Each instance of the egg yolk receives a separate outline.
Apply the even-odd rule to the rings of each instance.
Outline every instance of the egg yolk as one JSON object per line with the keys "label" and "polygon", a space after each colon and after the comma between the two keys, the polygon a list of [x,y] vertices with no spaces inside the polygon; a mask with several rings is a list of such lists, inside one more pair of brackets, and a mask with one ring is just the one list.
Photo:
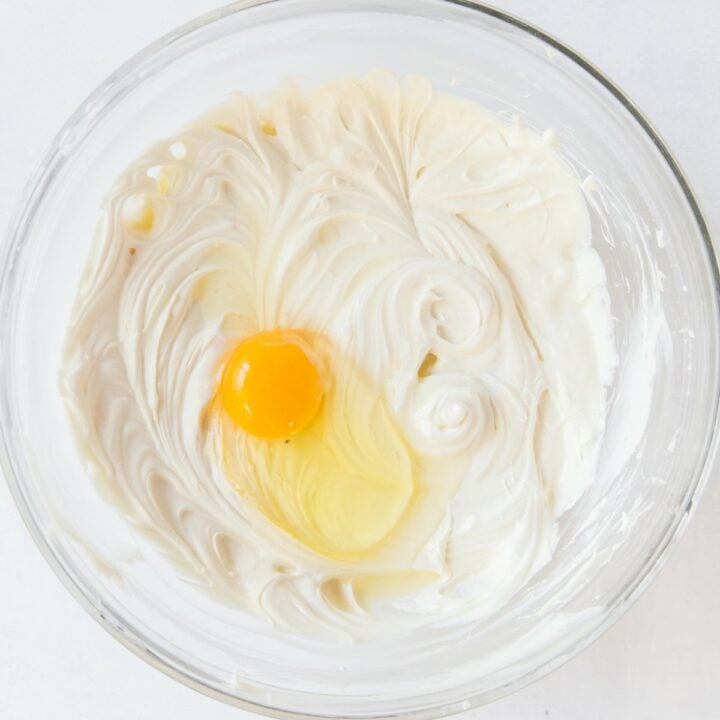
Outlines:
{"label": "egg yolk", "polygon": [[218,391],[219,400],[224,410],[236,425],[254,436],[265,438],[282,438],[297,434],[306,428],[318,413],[324,393],[319,363],[310,345],[299,332],[287,329],[277,329],[252,335],[240,342],[231,354],[224,368]]}

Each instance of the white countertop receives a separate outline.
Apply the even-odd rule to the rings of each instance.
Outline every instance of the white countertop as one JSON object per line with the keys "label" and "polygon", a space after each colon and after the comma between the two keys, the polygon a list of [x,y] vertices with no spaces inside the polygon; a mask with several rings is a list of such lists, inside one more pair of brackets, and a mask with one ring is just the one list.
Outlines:
{"label": "white countertop", "polygon": [[[468,715],[479,720],[598,720],[631,718],[635,720],[718,720],[720,711],[720,483],[712,477],[685,536],[657,580],[629,612],[589,649],[553,674],[514,695]],[[0,484],[0,717],[4,720],[122,720],[155,718],[225,720],[252,717],[181,686],[137,659],[95,624],[62,587],[40,555],[21,522],[4,483]],[[716,0],[496,0],[495,5],[534,22],[585,54],[629,93],[665,137],[697,192],[712,229],[720,239],[720,42],[720,14]],[[165,31],[223,3],[207,0],[0,0],[0,233],[5,226],[28,177],[55,132],[80,101],[119,64]]]}

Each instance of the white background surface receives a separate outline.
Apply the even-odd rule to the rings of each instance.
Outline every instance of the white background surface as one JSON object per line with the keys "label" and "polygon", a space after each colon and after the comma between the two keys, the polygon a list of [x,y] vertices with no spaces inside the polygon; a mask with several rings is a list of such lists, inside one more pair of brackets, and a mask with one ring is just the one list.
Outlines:
{"label": "white background surface", "polygon": [[[688,531],[658,579],[630,611],[593,646],[552,675],[514,695],[470,714],[473,720],[599,720],[603,719],[712,720],[720,719],[720,484],[712,477]],[[156,719],[251,720],[249,715],[204,697],[163,676],[126,651],[89,618],[61,586],[36,549],[17,515],[4,482],[0,484],[0,715],[3,720],[111,720]],[[496,0],[496,5],[536,23],[585,54],[631,95],[661,131],[694,185],[714,233],[720,238],[720,10],[715,0]],[[4,229],[26,181],[55,132],[81,100],[118,65],[155,38],[199,14],[219,6],[218,0],[0,0],[0,232]]]}

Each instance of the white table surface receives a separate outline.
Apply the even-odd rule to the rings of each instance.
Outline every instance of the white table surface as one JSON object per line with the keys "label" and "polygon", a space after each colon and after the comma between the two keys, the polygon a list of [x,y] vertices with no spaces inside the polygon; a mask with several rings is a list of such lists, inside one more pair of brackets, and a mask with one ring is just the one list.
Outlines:
{"label": "white table surface", "polygon": [[[603,720],[607,719],[712,720],[720,719],[720,484],[712,477],[687,533],[656,581],[630,611],[595,644],[556,672],[510,697],[468,715],[479,720]],[[0,716],[4,720],[106,720],[155,719],[250,720],[250,715],[207,698],[176,683],[133,656],[92,621],[62,587],[40,555],[21,522],[4,483],[0,484]],[[713,231],[720,237],[720,10],[715,0],[496,0],[497,6],[535,22],[585,54],[625,89],[657,126],[675,152],[697,192]],[[4,229],[25,182],[56,130],[81,100],[119,64],[161,34],[222,3],[217,0],[0,0],[0,231]]]}

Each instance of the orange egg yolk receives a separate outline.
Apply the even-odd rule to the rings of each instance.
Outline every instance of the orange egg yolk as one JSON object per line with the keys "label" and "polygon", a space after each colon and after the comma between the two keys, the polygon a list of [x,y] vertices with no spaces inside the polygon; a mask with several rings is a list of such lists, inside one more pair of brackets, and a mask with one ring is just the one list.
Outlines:
{"label": "orange egg yolk", "polygon": [[231,354],[223,371],[218,391],[219,400],[224,410],[237,426],[255,436],[265,438],[283,438],[299,433],[310,424],[319,411],[324,392],[319,363],[310,345],[298,331],[277,329],[252,335],[240,342]]}

